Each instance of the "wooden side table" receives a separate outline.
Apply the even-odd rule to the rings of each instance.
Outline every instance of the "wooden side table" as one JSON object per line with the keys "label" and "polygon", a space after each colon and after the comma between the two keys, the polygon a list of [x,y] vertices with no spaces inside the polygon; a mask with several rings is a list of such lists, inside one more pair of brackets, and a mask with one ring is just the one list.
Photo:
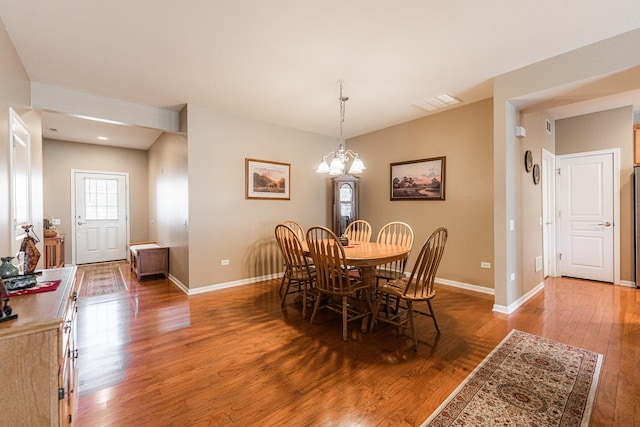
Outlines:
{"label": "wooden side table", "polygon": [[54,268],[59,268],[64,266],[64,251],[65,253],[64,244],[64,235],[59,234],[53,237],[44,237],[45,269]]}

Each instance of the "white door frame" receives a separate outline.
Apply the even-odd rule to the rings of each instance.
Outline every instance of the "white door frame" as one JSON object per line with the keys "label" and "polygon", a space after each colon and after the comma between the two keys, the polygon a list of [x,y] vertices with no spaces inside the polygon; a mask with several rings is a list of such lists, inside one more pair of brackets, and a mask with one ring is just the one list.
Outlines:
{"label": "white door frame", "polygon": [[[613,281],[614,285],[620,285],[620,227],[621,223],[620,218],[620,149],[618,148],[609,149],[563,155],[559,155],[555,158],[559,161],[562,159],[575,158],[587,156],[606,154],[611,154],[613,158],[613,219],[614,223],[613,238]],[[556,244],[556,251],[560,246],[560,240],[562,236],[558,223],[558,228]],[[562,275],[561,266],[561,262],[557,272],[559,276]],[[558,218],[558,211],[557,206],[560,204],[556,204],[556,218]],[[559,185],[559,179],[555,182]],[[559,194],[558,190],[555,194]]]}
{"label": "white door frame", "polygon": [[554,278],[557,274],[557,266],[556,229],[557,225],[556,216],[556,178],[555,155],[543,148],[542,151],[542,188],[543,198],[542,202],[543,212],[543,269],[544,277],[550,276]]}
{"label": "white door frame", "polygon": [[[72,264],[76,264],[77,251],[76,236],[76,192],[75,177],[76,173],[97,174],[102,174],[119,175],[124,176],[125,182],[126,215],[125,224],[125,243],[127,247],[130,243],[130,203],[129,180],[129,174],[125,172],[101,171],[93,170],[71,169],[71,216],[70,220],[71,228],[72,258]],[[128,253],[125,246],[125,253]]]}

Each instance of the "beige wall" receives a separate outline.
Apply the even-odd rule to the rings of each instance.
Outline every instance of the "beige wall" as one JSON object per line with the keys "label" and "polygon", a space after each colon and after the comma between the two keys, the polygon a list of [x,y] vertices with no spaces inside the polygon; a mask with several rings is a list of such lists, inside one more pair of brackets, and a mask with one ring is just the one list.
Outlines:
{"label": "beige wall", "polygon": [[[547,118],[553,124],[551,117],[544,112],[535,112],[521,115],[520,123],[526,130],[526,137],[517,139],[519,154],[518,176],[519,180],[520,214],[516,221],[522,248],[521,257],[519,261],[521,280],[517,284],[517,293],[522,296],[544,281],[544,270],[535,271],[536,257],[543,257],[543,226],[540,220],[543,216],[542,149],[554,154],[555,148],[554,130],[552,125],[552,133],[548,133],[546,129],[546,122]],[[533,163],[539,165],[541,172],[541,182],[537,185],[533,184],[533,172],[527,172],[524,165],[524,157],[527,150],[532,151]]]}
{"label": "beige wall", "polygon": [[622,281],[634,282],[633,211],[632,179],[633,169],[633,112],[631,106],[619,108],[557,121],[556,126],[556,154],[560,155],[616,148],[620,148],[620,277]]}
{"label": "beige wall", "polygon": [[[439,226],[445,226],[450,232],[443,260],[437,277],[461,283],[493,288],[493,270],[480,268],[480,262],[490,262],[493,266],[493,130],[492,126],[493,102],[489,99],[361,136],[347,141],[348,148],[358,151],[367,168],[360,178],[360,217],[370,222],[374,229],[374,237],[383,225],[391,221],[404,221],[411,225],[415,234],[414,253],[420,248],[430,233]],[[446,156],[445,201],[390,201],[390,163],[435,157]]]}
{"label": "beige wall", "polygon": [[149,227],[149,239],[170,247],[170,274],[185,286],[189,286],[188,243],[188,222],[189,216],[188,201],[188,186],[187,139],[181,135],[163,133],[148,150]]}
{"label": "beige wall", "polygon": [[[525,277],[522,273],[523,245],[530,242],[522,242],[519,237],[537,233],[538,226],[533,226],[532,230],[509,230],[509,220],[521,217],[520,210],[524,205],[520,185],[513,185],[513,181],[518,183],[521,172],[521,153],[518,141],[515,135],[515,128],[520,118],[517,106],[522,99],[547,99],[550,93],[559,92],[569,85],[576,87],[576,83],[602,77],[631,68],[640,64],[640,30],[635,30],[519,69],[494,78],[494,159],[495,269],[496,309],[505,310],[518,302],[523,295],[523,290],[531,288],[534,283],[524,283]],[[511,274],[515,274],[515,280],[511,280]]]}
{"label": "beige wall", "polygon": [[[36,233],[42,238],[42,150],[41,125],[40,114],[30,111],[30,80],[12,44],[4,26],[0,21],[0,88],[0,195],[0,256],[6,256],[15,255],[12,250],[10,217],[11,202],[10,179],[9,115],[9,107],[14,108],[28,127],[31,134],[32,188],[32,216]],[[39,249],[42,253],[42,244],[38,244]]]}
{"label": "beige wall", "polygon": [[132,242],[148,241],[148,192],[147,169],[147,152],[145,151],[53,140],[44,140],[44,215],[48,218],[60,218],[62,224],[57,228],[68,236],[65,242],[65,261],[70,264],[72,260],[71,218],[71,170],[101,171],[129,173],[130,209],[130,238]]}
{"label": "beige wall", "polygon": [[[189,289],[212,285],[227,284],[252,278],[263,277],[283,271],[274,235],[275,224],[288,218],[297,219],[305,228],[318,224],[330,225],[329,177],[314,173],[322,155],[337,148],[336,139],[242,118],[189,104],[188,109],[189,213]],[[291,200],[245,200],[245,160],[249,158],[291,163]],[[230,259],[230,265],[221,266],[221,259]]]}

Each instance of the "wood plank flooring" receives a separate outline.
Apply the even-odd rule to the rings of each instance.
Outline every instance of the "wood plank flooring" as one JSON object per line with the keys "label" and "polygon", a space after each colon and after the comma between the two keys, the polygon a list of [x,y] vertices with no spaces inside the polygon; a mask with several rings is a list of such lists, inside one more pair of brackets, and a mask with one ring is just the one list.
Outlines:
{"label": "wood plank flooring", "polygon": [[78,325],[80,394],[76,426],[206,426],[210,425],[253,426],[419,426],[513,328],[604,354],[604,360],[591,426],[640,426],[640,290],[573,279],[548,279],[543,290],[510,316],[491,312],[494,297],[437,285],[438,294],[433,303],[442,333],[439,337],[430,318],[418,319],[419,351],[414,353],[408,332],[398,334],[392,326],[383,325],[364,335],[356,324],[349,324],[349,342],[342,341],[340,316],[328,311],[319,313],[316,325],[302,319],[299,306],[290,298],[282,308],[278,296],[279,281],[274,280],[187,297],[165,279],[139,282],[126,273],[130,292],[79,300]]}

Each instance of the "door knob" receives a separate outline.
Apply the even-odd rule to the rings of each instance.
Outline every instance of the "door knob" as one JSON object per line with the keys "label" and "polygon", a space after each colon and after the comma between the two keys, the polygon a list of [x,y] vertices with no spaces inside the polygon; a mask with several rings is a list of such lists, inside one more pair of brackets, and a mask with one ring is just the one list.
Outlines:
{"label": "door knob", "polygon": [[86,223],[84,222],[80,222],[80,221],[76,224],[78,225],[82,225]]}
{"label": "door knob", "polygon": [[603,226],[607,227],[611,226],[611,224],[608,220],[607,222],[597,224],[600,226]]}

